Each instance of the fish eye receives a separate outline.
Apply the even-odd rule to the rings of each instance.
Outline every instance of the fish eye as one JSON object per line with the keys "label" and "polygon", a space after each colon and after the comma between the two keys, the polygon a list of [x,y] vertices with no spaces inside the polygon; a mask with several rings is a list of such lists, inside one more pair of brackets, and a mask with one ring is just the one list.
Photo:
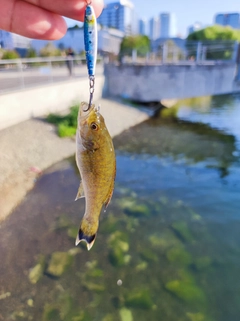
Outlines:
{"label": "fish eye", "polygon": [[93,122],[92,124],[91,122],[90,128],[93,130],[98,130],[98,125],[97,124]]}

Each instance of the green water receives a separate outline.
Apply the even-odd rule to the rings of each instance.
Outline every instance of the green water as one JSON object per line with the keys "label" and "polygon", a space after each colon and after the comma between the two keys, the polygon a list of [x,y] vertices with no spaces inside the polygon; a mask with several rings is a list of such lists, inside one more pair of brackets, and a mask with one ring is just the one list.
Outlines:
{"label": "green water", "polygon": [[84,211],[84,199],[74,202],[79,183],[79,176],[73,158],[57,164],[45,172],[36,183],[35,187],[7,220],[1,224],[0,232],[0,320],[80,321],[84,320],[109,321],[177,321],[240,321],[240,283],[239,279],[240,263],[240,169],[239,165],[240,149],[240,95],[207,97],[182,101],[174,108],[123,133],[114,139],[117,158],[117,175],[114,195],[106,213],[102,213],[97,240],[89,253],[84,246],[74,247],[78,225]]}

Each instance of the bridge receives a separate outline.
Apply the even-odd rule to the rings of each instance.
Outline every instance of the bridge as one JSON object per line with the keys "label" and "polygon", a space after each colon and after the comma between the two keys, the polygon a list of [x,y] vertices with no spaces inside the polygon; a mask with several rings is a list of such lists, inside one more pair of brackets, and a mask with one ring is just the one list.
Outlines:
{"label": "bridge", "polygon": [[[102,96],[119,97],[138,102],[158,102],[169,99],[178,99],[192,97],[232,93],[240,91],[240,49],[233,59],[226,61],[209,61],[205,60],[164,62],[148,61],[143,62],[105,63],[103,69],[101,63],[97,66],[96,85],[94,97],[97,102]],[[56,112],[66,109],[71,103],[89,99],[89,83],[84,62],[80,62],[80,58],[75,59],[74,73],[73,77],[69,77],[65,58],[33,58],[31,59],[19,59],[15,61],[0,61],[0,129],[4,128],[33,117],[38,117],[51,112]]]}
{"label": "bridge", "polygon": [[134,101],[141,102],[150,102],[154,101],[158,102],[164,99],[177,99],[201,96],[225,94],[232,93],[240,91],[240,80],[238,76],[239,65],[231,61],[222,62],[207,62],[200,64],[195,63],[171,64],[160,64],[156,65],[138,64],[106,64],[104,69],[105,81],[105,94],[107,95],[120,97]]}

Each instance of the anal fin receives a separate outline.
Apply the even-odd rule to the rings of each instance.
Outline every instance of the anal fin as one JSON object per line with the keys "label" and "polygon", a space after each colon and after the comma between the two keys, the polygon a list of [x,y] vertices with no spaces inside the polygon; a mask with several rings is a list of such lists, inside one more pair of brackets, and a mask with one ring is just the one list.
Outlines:
{"label": "anal fin", "polygon": [[85,197],[84,193],[83,184],[81,180],[77,195],[76,196],[75,201],[79,199],[80,198]]}

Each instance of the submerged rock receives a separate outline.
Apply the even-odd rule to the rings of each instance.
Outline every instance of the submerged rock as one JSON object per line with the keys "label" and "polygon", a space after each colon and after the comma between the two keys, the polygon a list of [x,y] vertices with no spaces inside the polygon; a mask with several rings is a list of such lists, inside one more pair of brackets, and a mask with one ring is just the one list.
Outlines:
{"label": "submerged rock", "polygon": [[143,271],[147,269],[148,265],[148,263],[144,261],[140,263],[136,266],[136,271]]}
{"label": "submerged rock", "polygon": [[200,313],[191,313],[189,312],[185,315],[187,315],[189,321],[207,321],[207,320],[204,314]]}
{"label": "submerged rock", "polygon": [[128,240],[127,234],[124,233],[119,231],[117,231],[109,237],[108,242],[108,243],[110,247],[109,256],[109,260],[113,266],[121,266],[125,264],[128,264],[131,258],[131,256],[126,254],[127,251],[128,253],[129,247],[129,243],[128,245],[127,238]]}
{"label": "submerged rock", "polygon": [[158,234],[154,234],[149,237],[149,240],[151,244],[154,248],[159,249],[163,252],[165,252],[165,251],[173,246],[179,246],[181,243],[179,239],[174,235],[174,233],[168,230],[166,230],[159,236]]}
{"label": "submerged rock", "polygon": [[29,280],[32,284],[36,284],[42,277],[43,276],[46,265],[46,261],[44,256],[42,255],[41,255],[38,260],[38,264],[35,265],[30,271],[28,276]]}
{"label": "submerged rock", "polygon": [[102,284],[98,284],[94,282],[87,281],[83,281],[82,285],[88,290],[92,292],[101,292],[105,291],[105,286]]}
{"label": "submerged rock", "polygon": [[131,310],[125,308],[121,308],[123,309],[120,309],[119,313],[120,315],[121,321],[133,321],[133,318]]}
{"label": "submerged rock", "polygon": [[106,314],[108,315],[104,316],[105,317],[101,320],[104,321],[115,321],[116,317],[115,316],[111,314]]}
{"label": "submerged rock", "polygon": [[60,277],[67,269],[72,263],[73,261],[73,256],[67,252],[54,252],[53,254],[52,252],[51,258],[46,271],[49,274],[56,277]]}
{"label": "submerged rock", "polygon": [[107,234],[114,233],[117,229],[117,228],[119,221],[120,220],[111,213],[109,213],[106,219],[101,222],[101,233]]}
{"label": "submerged rock", "polygon": [[112,248],[109,252],[109,259],[110,263],[114,266],[121,266],[129,263],[131,259],[131,256],[124,253],[124,251],[119,247],[115,247],[117,248]]}
{"label": "submerged rock", "polygon": [[75,256],[80,253],[81,253],[81,249],[78,247],[74,247],[76,248],[73,248],[69,250],[68,249],[68,253],[72,256]]}
{"label": "submerged rock", "polygon": [[180,279],[176,279],[168,282],[165,284],[165,288],[176,296],[184,301],[194,305],[195,304],[202,304],[206,302],[206,298],[204,293],[202,289],[197,285],[194,279],[188,272],[183,270],[180,274]]}
{"label": "submerged rock", "polygon": [[139,200],[132,198],[125,198],[127,199],[123,199],[119,205],[123,209],[124,213],[130,216],[139,217],[146,216],[148,217],[151,213],[150,214],[150,209],[147,205],[143,203],[139,203]]}
{"label": "submerged rock", "polygon": [[213,264],[211,263],[213,263],[211,258],[207,256],[203,256],[205,257],[196,258],[194,261],[194,266],[199,270],[201,270],[207,268]]}
{"label": "submerged rock", "polygon": [[179,247],[174,247],[168,250],[166,254],[168,261],[172,263],[178,263],[184,265],[188,265],[192,263],[192,258],[191,254],[186,251],[183,246],[177,246]]}
{"label": "submerged rock", "polygon": [[152,250],[147,248],[145,250],[144,248],[140,250],[139,253],[141,257],[141,258],[147,262],[157,262],[159,259],[158,255],[153,251]]}
{"label": "submerged rock", "polygon": [[79,229],[77,226],[71,226],[69,227],[68,227],[67,231],[67,235],[71,238],[76,239],[77,234]]}
{"label": "submerged rock", "polygon": [[172,223],[171,227],[172,227],[174,231],[177,235],[179,237],[183,240],[187,242],[192,242],[194,239],[190,231],[186,222],[184,221],[180,221]]}
{"label": "submerged rock", "polygon": [[141,290],[135,290],[133,291],[128,293],[125,299],[126,306],[135,308],[150,309],[153,305],[149,291],[144,289],[143,290],[139,289]]}
{"label": "submerged rock", "polygon": [[42,321],[46,321],[61,320],[59,313],[59,311],[53,304],[53,306],[49,304],[46,304],[44,307],[43,315],[42,317]]}
{"label": "submerged rock", "polygon": [[72,224],[69,218],[64,214],[62,215],[58,218],[54,224],[53,229],[57,230],[58,229],[63,229],[67,228],[72,225]]}
{"label": "submerged rock", "polygon": [[201,221],[202,219],[202,217],[198,214],[192,210],[190,210],[190,214],[189,212],[192,221]]}

